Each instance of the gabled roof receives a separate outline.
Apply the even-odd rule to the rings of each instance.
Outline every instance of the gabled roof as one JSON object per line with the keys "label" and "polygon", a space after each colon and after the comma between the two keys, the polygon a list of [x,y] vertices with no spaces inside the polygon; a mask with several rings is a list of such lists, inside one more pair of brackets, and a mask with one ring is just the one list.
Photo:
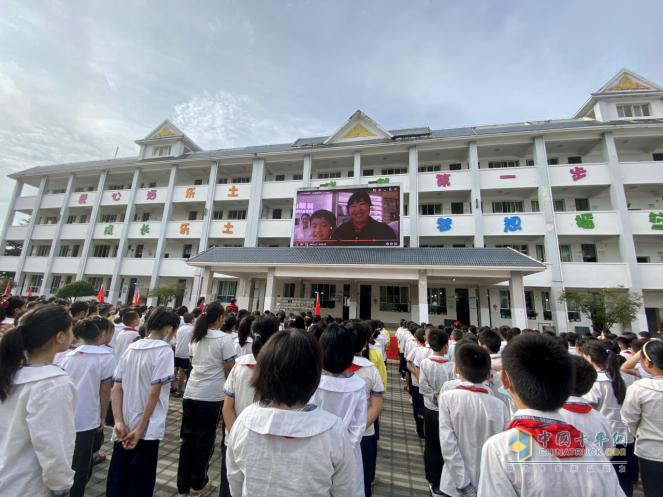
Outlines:
{"label": "gabled roof", "polygon": [[175,141],[182,140],[188,148],[189,148],[193,151],[203,151],[200,147],[183,132],[173,124],[170,120],[166,119],[158,126],[151,131],[145,138],[135,141],[135,143],[141,145],[166,141]]}
{"label": "gabled roof", "polygon": [[393,135],[381,127],[374,121],[360,110],[357,110],[345,123],[323,142],[325,144],[335,143],[341,141],[352,141],[358,139],[391,139]]}

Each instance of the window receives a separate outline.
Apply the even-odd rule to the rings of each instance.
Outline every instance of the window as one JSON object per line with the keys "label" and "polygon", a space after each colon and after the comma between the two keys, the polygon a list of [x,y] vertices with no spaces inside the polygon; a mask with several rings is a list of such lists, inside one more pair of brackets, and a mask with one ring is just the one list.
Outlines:
{"label": "window", "polygon": [[495,201],[491,203],[493,208],[493,213],[510,213],[523,212],[524,208],[523,201]]}
{"label": "window", "polygon": [[531,291],[525,291],[525,299],[527,318],[530,319],[536,319],[537,313],[535,310],[533,292]]}
{"label": "window", "polygon": [[528,245],[522,245],[518,244],[514,245],[512,244],[507,244],[505,245],[496,245],[496,247],[501,248],[511,248],[525,255],[529,255],[529,249]]}
{"label": "window", "polygon": [[353,170],[351,171],[347,171],[347,172],[346,176],[350,178],[354,177],[354,172]]}
{"label": "window", "polygon": [[192,245],[190,244],[186,244],[183,246],[182,257],[183,258],[187,258],[187,259],[191,257],[192,247]]}
{"label": "window", "polygon": [[540,210],[539,201],[537,200],[532,200],[531,202],[531,206],[532,212],[539,212]]}
{"label": "window", "polygon": [[428,298],[429,314],[447,314],[446,295],[446,288],[428,288]]}
{"label": "window", "polygon": [[382,168],[381,173],[383,175],[392,175],[403,174],[407,174],[407,168],[404,167],[400,168],[391,167],[389,168]]}
{"label": "window", "polygon": [[232,178],[232,183],[236,183],[238,184],[245,183],[250,183],[250,177],[234,177],[236,178]]}
{"label": "window", "polygon": [[464,248],[467,246],[464,244],[453,244],[452,247],[455,248]]}
{"label": "window", "polygon": [[564,212],[565,210],[565,200],[563,199],[554,199],[553,202],[553,207],[555,212]]}
{"label": "window", "polygon": [[190,211],[188,214],[188,220],[191,221],[195,221],[197,218],[197,211]]}
{"label": "window", "polygon": [[461,170],[462,168],[462,164],[460,163],[452,163],[450,164],[449,165],[449,170]]}
{"label": "window", "polygon": [[110,251],[110,245],[96,245],[94,248],[93,253],[93,257],[95,257],[104,258],[109,257]]}
{"label": "window", "polygon": [[303,174],[294,174],[293,176],[293,180],[295,181],[299,181],[303,179]]}
{"label": "window", "polygon": [[499,290],[500,310],[500,318],[511,318],[511,307],[510,292],[507,290]]}
{"label": "window", "polygon": [[97,289],[101,288],[101,287],[103,283],[103,278],[101,277],[88,277],[87,279],[90,284],[93,288]]}
{"label": "window", "polygon": [[162,146],[155,146],[153,149],[153,157],[160,157],[167,156],[171,154],[171,145],[166,145]]}
{"label": "window", "polygon": [[627,104],[617,105],[617,110],[619,118],[642,117],[646,117],[650,116],[650,109],[648,103],[641,103],[637,104]]}
{"label": "window", "polygon": [[282,217],[282,209],[280,208],[276,208],[272,210],[272,219],[281,219]]}
{"label": "window", "polygon": [[500,161],[489,161],[488,163],[488,167],[491,168],[500,168],[519,167],[519,160],[504,160]]}
{"label": "window", "polygon": [[57,224],[58,218],[57,216],[49,216],[45,218],[45,223],[43,224]]}
{"label": "window", "polygon": [[322,172],[318,173],[318,179],[326,179],[337,178],[341,178],[341,173],[340,171],[336,171],[334,172]]}
{"label": "window", "polygon": [[228,219],[233,220],[242,220],[246,218],[246,210],[229,210],[228,213]]}
{"label": "window", "polygon": [[55,275],[52,277],[50,293],[54,293],[59,289],[61,282],[61,276],[59,275]]}
{"label": "window", "polygon": [[372,169],[366,169],[362,172],[362,176],[373,176],[374,174],[374,170]]}
{"label": "window", "polygon": [[136,246],[134,257],[137,258],[142,258],[144,246],[141,244],[140,244]]}
{"label": "window", "polygon": [[74,215],[69,215],[67,219],[66,225],[67,224],[74,224],[76,221],[76,216]]}
{"label": "window", "polygon": [[590,262],[594,263],[597,262],[596,248],[595,244],[582,244],[581,247],[583,262]]}
{"label": "window", "polygon": [[561,262],[572,262],[572,257],[571,246],[569,245],[561,245],[559,246],[560,252],[560,258]]}
{"label": "window", "polygon": [[589,200],[585,198],[576,198],[575,201],[575,207],[576,211],[589,211],[590,209],[589,204]]}
{"label": "window", "polygon": [[237,281],[225,280],[219,281],[218,293],[217,297],[220,301],[225,303],[230,302],[231,299],[236,297],[237,289]]}
{"label": "window", "polygon": [[638,263],[649,263],[650,261],[650,257],[648,256],[636,256],[636,259]]}
{"label": "window", "polygon": [[537,244],[536,247],[536,259],[540,261],[541,262],[545,262],[545,247],[546,246]]}
{"label": "window", "polygon": [[64,194],[66,190],[61,188],[62,189],[54,189],[50,192],[53,194]]}
{"label": "window", "polygon": [[420,214],[423,215],[434,215],[441,214],[442,212],[442,204],[438,203],[436,204],[421,204],[420,207]]}
{"label": "window", "polygon": [[89,217],[85,214],[82,214],[79,218],[79,223],[86,223],[88,218]]}
{"label": "window", "polygon": [[316,292],[320,292],[320,303],[321,307],[326,308],[334,308],[336,303],[335,298],[335,285],[331,284],[312,284],[311,289],[310,298],[316,299]]}
{"label": "window", "polygon": [[429,172],[437,172],[441,170],[441,165],[426,165],[424,166],[419,166],[418,171],[418,172],[422,173]]}
{"label": "window", "polygon": [[79,255],[80,245],[78,244],[76,244],[72,246],[72,250],[71,257],[78,257]]}
{"label": "window", "polygon": [[404,204],[403,207],[403,214],[404,216],[408,216],[408,204]]}
{"label": "window", "polygon": [[197,186],[201,185],[203,184],[203,180],[201,179],[195,179],[193,184]]}
{"label": "window", "polygon": [[219,220],[223,219],[223,211],[221,210],[217,210],[213,211],[213,219],[215,220]]}
{"label": "window", "polygon": [[70,247],[67,245],[61,245],[59,249],[58,257],[68,257],[69,255]]}
{"label": "window", "polygon": [[142,222],[146,222],[150,220],[150,213],[148,212],[143,212],[141,218]]}
{"label": "window", "polygon": [[463,202],[451,202],[451,213],[454,214],[463,214],[464,212],[464,206]]}
{"label": "window", "polygon": [[570,164],[581,164],[582,162],[582,157],[580,156],[570,156],[569,158],[568,156],[567,163]]}
{"label": "window", "polygon": [[39,257],[46,257],[49,255],[50,251],[50,245],[41,245],[36,247],[36,256]]}
{"label": "window", "polygon": [[103,214],[100,219],[102,223],[112,223],[116,222],[117,216],[116,214]]}
{"label": "window", "polygon": [[544,320],[548,320],[548,321],[552,320],[552,315],[550,301],[550,295],[548,291],[542,291],[541,294],[542,306],[544,313]]}
{"label": "window", "polygon": [[548,158],[547,163],[548,161],[548,165],[558,165],[559,163],[559,159],[556,157],[551,157],[553,158]]}
{"label": "window", "polygon": [[285,176],[284,174],[280,174],[275,176],[275,181],[285,181]]}
{"label": "window", "polygon": [[115,184],[117,185],[110,185],[108,189],[109,190],[122,190],[124,189],[124,185],[120,184]]}
{"label": "window", "polygon": [[285,283],[283,289],[283,297],[286,298],[295,298],[295,283]]}
{"label": "window", "polygon": [[380,311],[403,312],[409,312],[409,287],[387,286],[380,286],[380,296],[379,307]]}
{"label": "window", "polygon": [[663,161],[663,153],[653,153],[652,156],[653,161]]}
{"label": "window", "polygon": [[228,178],[221,178],[221,177],[217,179],[217,183],[220,184],[227,184],[228,182]]}
{"label": "window", "polygon": [[577,322],[581,321],[581,318],[579,310],[576,301],[568,300],[567,303],[568,316],[568,320],[573,322]]}

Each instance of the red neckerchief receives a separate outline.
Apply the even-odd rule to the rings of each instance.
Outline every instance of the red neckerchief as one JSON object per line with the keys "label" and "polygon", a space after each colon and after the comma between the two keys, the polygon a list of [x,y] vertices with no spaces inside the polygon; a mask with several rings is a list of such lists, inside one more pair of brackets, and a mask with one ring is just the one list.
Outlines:
{"label": "red neckerchief", "polygon": [[448,363],[448,360],[442,359],[437,359],[430,356],[429,359],[434,362],[439,364],[443,364]]}
{"label": "red neckerchief", "polygon": [[257,367],[256,366],[255,364],[246,364],[246,368],[247,367],[252,370],[253,370]]}
{"label": "red neckerchief", "polygon": [[346,370],[346,372],[354,373],[355,372],[362,368],[362,367],[363,366],[357,365],[353,363]]}
{"label": "red neckerchief", "polygon": [[463,385],[459,385],[455,388],[458,389],[465,390],[475,392],[488,394],[489,390],[485,388],[477,387]]}
{"label": "red neckerchief", "polygon": [[120,331],[133,331],[137,332],[138,330],[135,329],[135,328],[127,326],[126,326]]}
{"label": "red neckerchief", "polygon": [[579,414],[587,414],[592,411],[592,406],[588,404],[582,403],[567,403],[563,405],[563,409]]}
{"label": "red neckerchief", "polygon": [[[567,458],[580,457],[583,453],[584,445],[581,432],[573,426],[569,424],[564,424],[556,420],[541,418],[518,417],[512,420],[506,429],[519,428],[532,435],[532,440],[544,448],[550,450],[557,450],[554,455],[560,459]],[[566,444],[558,445],[558,439],[557,435],[563,432],[568,432],[568,447]],[[543,441],[547,438],[547,442]]]}

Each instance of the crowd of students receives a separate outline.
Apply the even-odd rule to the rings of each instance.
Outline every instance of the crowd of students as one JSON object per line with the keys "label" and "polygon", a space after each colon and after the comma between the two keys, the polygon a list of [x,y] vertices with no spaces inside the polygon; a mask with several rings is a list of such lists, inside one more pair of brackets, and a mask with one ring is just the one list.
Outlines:
{"label": "crowd of students", "polygon": [[[380,321],[343,320],[302,315],[255,313],[214,302],[193,309],[152,307],[114,309],[107,304],[9,297],[0,306],[0,458],[0,496],[83,496],[94,464],[107,457],[101,451],[104,424],[112,426],[113,449],[106,481],[107,496],[152,496],[155,485],[160,442],[165,434],[170,396],[182,397],[177,494],[192,497],[210,494],[208,470],[220,430],[221,470],[220,496],[371,496],[375,473],[383,398],[387,385],[386,357],[390,336]],[[425,475],[433,495],[468,496],[633,495],[633,482],[641,478],[646,497],[663,495],[663,340],[643,334],[557,335],[513,328],[440,327],[403,321],[396,332],[403,386],[411,395],[415,431],[423,440]]]}

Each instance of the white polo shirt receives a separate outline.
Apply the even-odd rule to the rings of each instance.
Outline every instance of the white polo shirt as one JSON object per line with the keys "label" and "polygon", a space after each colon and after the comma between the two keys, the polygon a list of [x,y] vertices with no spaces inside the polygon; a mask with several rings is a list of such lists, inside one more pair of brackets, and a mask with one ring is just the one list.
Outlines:
{"label": "white polo shirt", "polygon": [[190,352],[192,359],[192,370],[184,394],[185,399],[219,402],[223,400],[225,378],[224,363],[235,358],[235,354],[232,335],[217,329],[209,329],[206,336],[199,341],[191,341],[190,346]]}
{"label": "white polo shirt", "polygon": [[178,358],[189,359],[190,355],[189,347],[191,339],[193,332],[193,324],[184,324],[179,327],[176,334],[175,357]]}

